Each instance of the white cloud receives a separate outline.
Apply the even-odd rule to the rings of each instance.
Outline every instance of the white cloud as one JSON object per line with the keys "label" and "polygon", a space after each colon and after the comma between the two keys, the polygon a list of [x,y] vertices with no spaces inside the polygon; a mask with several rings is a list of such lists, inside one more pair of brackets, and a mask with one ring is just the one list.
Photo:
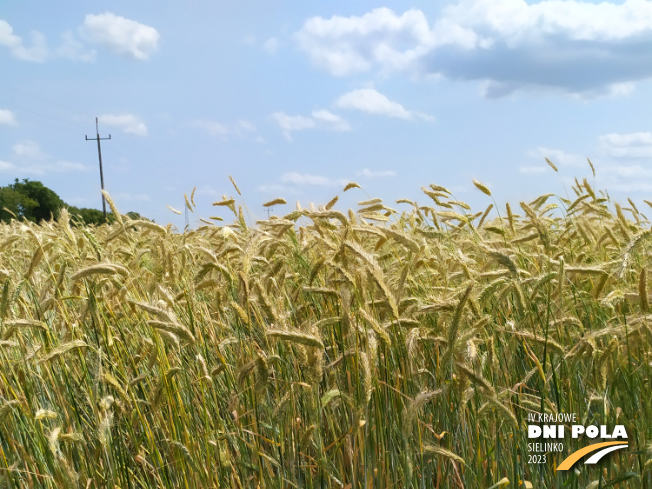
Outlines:
{"label": "white cloud", "polygon": [[280,45],[280,43],[278,39],[274,37],[271,38],[270,38],[264,43],[263,47],[267,52],[271,54],[275,54],[278,50]]}
{"label": "white cloud", "polygon": [[29,140],[25,140],[17,143],[12,146],[12,148],[16,156],[21,157],[32,159],[43,159],[47,157],[47,155],[41,151],[40,146],[36,142]]}
{"label": "white cloud", "polygon": [[140,136],[147,136],[148,132],[146,125],[136,116],[132,114],[123,114],[119,115],[111,114],[100,115],[99,120],[101,123],[121,129],[123,132]]}
{"label": "white cloud", "polygon": [[216,137],[224,137],[229,134],[230,130],[224,125],[216,122],[205,120],[197,120],[192,124],[201,128],[206,131],[209,136]]}
{"label": "white cloud", "polygon": [[623,165],[615,165],[611,166],[607,166],[599,170],[602,175],[614,176],[622,178],[648,178],[652,176],[652,169],[646,169],[639,165],[633,165],[629,166]]}
{"label": "white cloud", "polygon": [[198,196],[215,196],[219,195],[216,189],[215,189],[208,185],[205,185],[201,187],[198,187],[195,193]]}
{"label": "white cloud", "polygon": [[[637,164],[622,164],[622,159],[631,158],[652,158],[652,133],[646,132],[625,134],[607,134],[598,138],[599,143],[606,155],[603,161],[591,159],[596,172],[596,181],[598,188],[606,187],[609,191],[628,192],[646,192],[652,190],[652,165],[648,165],[642,162]],[[540,147],[535,150],[528,151],[527,155],[542,162],[538,165],[522,166],[518,168],[519,173],[538,174],[550,172],[549,166],[545,164],[545,157],[549,158],[560,170],[565,166],[575,168],[587,175],[592,171],[586,158],[559,150]],[[562,181],[569,185],[574,185],[574,181],[562,176]]]}
{"label": "white cloud", "polygon": [[644,192],[648,193],[652,191],[652,183],[648,182],[630,182],[626,183],[609,183],[609,192],[616,191],[625,193]]}
{"label": "white cloud", "polygon": [[622,134],[612,133],[601,136],[599,140],[602,147],[610,156],[618,158],[647,158],[652,157],[652,132],[636,132],[638,133]]}
{"label": "white cloud", "polygon": [[269,185],[262,185],[258,187],[257,188],[258,191],[265,192],[269,192],[273,193],[280,192],[284,192],[288,191],[287,187],[280,185],[276,184],[273,184]]}
{"label": "white cloud", "polygon": [[25,47],[22,38],[13,33],[13,29],[9,23],[0,19],[0,45],[8,47],[11,53],[15,58],[27,61],[38,62],[43,62],[47,57],[48,52],[47,45],[45,38],[42,34],[36,31],[31,32],[32,47]]}
{"label": "white cloud", "polygon": [[219,137],[226,141],[229,135],[234,134],[241,138],[260,142],[260,136],[256,136],[257,132],[257,129],[255,125],[249,121],[241,119],[234,123],[226,124],[208,120],[196,120],[191,124],[202,129],[210,136],[215,137]]}
{"label": "white cloud", "polygon": [[9,23],[3,20],[0,20],[0,44],[10,47],[20,44],[22,42],[21,38],[13,34],[13,29]]}
{"label": "white cloud", "polygon": [[0,20],[0,44],[12,48],[22,45],[22,39],[14,34],[13,33],[13,29],[10,24],[3,20]]}
{"label": "white cloud", "polygon": [[437,17],[429,21],[421,10],[414,9],[398,14],[387,8],[375,9],[361,16],[311,17],[293,37],[299,48],[305,52],[314,65],[339,77],[378,69],[385,73],[404,72],[414,75],[434,75],[454,80],[473,80],[484,82],[484,95],[493,98],[505,96],[517,90],[558,90],[584,96],[629,93],[634,82],[652,78],[652,59],[647,54],[652,47],[652,1],[630,0],[595,3],[575,0],[545,0],[530,4],[523,0],[458,0],[455,4],[445,7]]}
{"label": "white cloud", "polygon": [[160,36],[156,29],[138,22],[107,12],[99,15],[87,14],[84,23],[80,30],[81,34],[87,41],[105,46],[117,54],[124,55],[139,60],[147,60],[158,48],[158,43]]}
{"label": "white cloud", "polygon": [[373,171],[368,168],[364,168],[362,171],[357,173],[358,176],[363,176],[368,178],[385,177],[392,177],[397,175],[394,171]]}
{"label": "white cloud", "polygon": [[85,165],[78,163],[62,160],[57,161],[53,161],[36,162],[24,164],[21,164],[19,168],[22,172],[29,174],[42,175],[49,173],[60,173],[80,171],[87,171],[88,169]]}
{"label": "white cloud", "polygon": [[615,83],[608,86],[606,90],[607,90],[609,95],[618,96],[623,96],[627,95],[631,93],[635,90],[635,84],[631,82],[626,82],[624,83]]}
{"label": "white cloud", "polygon": [[292,141],[291,133],[293,132],[316,128],[319,128],[334,131],[349,131],[351,128],[347,121],[335,114],[325,109],[316,110],[311,113],[311,117],[307,117],[299,115],[291,116],[282,112],[274,112],[271,116],[277,123],[288,140]]}
{"label": "white cloud", "polygon": [[237,123],[237,127],[241,129],[246,131],[255,132],[256,130],[256,126],[252,123],[246,120],[238,120]]}
{"label": "white cloud", "polygon": [[43,175],[49,173],[56,173],[82,171],[86,171],[87,167],[83,164],[72,162],[65,160],[55,160],[49,155],[41,150],[40,146],[36,142],[29,140],[25,140],[17,143],[12,146],[15,162],[0,161],[0,172],[31,175]]}
{"label": "white cloud", "polygon": [[323,110],[317,110],[312,112],[312,118],[319,123],[321,123],[325,128],[336,131],[348,131],[352,129],[348,122],[341,117],[327,110],[321,109]]}
{"label": "white cloud", "polygon": [[305,51],[316,66],[324,68],[336,76],[347,75],[369,71],[375,63],[386,69],[403,70],[428,52],[434,41],[433,34],[423,12],[412,9],[399,16],[387,8],[378,8],[360,17],[356,16],[346,17],[334,16],[330,19],[315,17],[308,19],[294,37],[301,50]]}
{"label": "white cloud", "polygon": [[271,116],[277,123],[282,130],[284,134],[289,141],[292,141],[291,132],[299,131],[314,128],[316,124],[312,118],[296,115],[298,116],[292,116],[288,115],[283,112],[274,112]]}
{"label": "white cloud", "polygon": [[0,109],[0,125],[4,125],[15,126],[17,125],[14,114],[12,111],[5,109]]}
{"label": "white cloud", "polygon": [[[598,159],[590,158],[596,173],[596,183],[599,188],[607,188],[610,192],[615,191],[624,193],[631,192],[645,192],[652,189],[652,165],[649,159],[652,155],[652,132],[639,132],[635,133],[621,134],[614,133],[603,135],[598,138],[599,149],[603,149],[603,157]],[[562,180],[568,185],[575,185],[574,180],[566,179],[561,171],[564,166],[573,168],[573,172],[581,171],[580,175],[591,175],[591,169],[586,158],[559,150],[542,147],[528,151],[527,155],[540,161],[538,165],[522,166],[517,170],[521,173],[534,174],[548,173],[552,171],[543,158],[548,157],[560,170]],[[631,164],[622,164],[629,159],[640,159]]]}
{"label": "white cloud", "polygon": [[89,49],[79,40],[75,36],[72,31],[67,31],[62,34],[62,43],[56,52],[58,56],[69,59],[87,62],[92,62],[95,60],[97,52],[93,49]]}
{"label": "white cloud", "polygon": [[411,112],[407,110],[399,103],[391,100],[384,95],[372,88],[365,88],[351,91],[338,98],[335,104],[338,108],[359,110],[367,113],[410,120],[418,117],[427,120],[433,120],[432,116],[415,112]]}
{"label": "white cloud", "polygon": [[43,169],[51,171],[59,172],[76,171],[86,171],[87,169],[85,165],[78,163],[62,160],[61,160],[52,164],[43,166]]}
{"label": "white cloud", "polygon": [[0,160],[0,172],[10,172],[15,170],[16,168],[15,164],[6,161]]}
{"label": "white cloud", "polygon": [[[587,168],[588,164],[586,158],[559,150],[543,147],[539,147],[535,150],[531,150],[527,152],[527,156],[545,161],[545,157],[552,161],[556,166],[566,166],[582,168]],[[533,168],[532,166],[527,168]]]}
{"label": "white cloud", "polygon": [[327,187],[344,186],[351,181],[347,179],[333,179],[325,176],[295,172],[289,172],[283,174],[280,178],[278,183],[265,184],[257,187],[257,191],[268,193],[275,193],[296,194],[301,192],[300,187]]}
{"label": "white cloud", "polygon": [[597,172],[597,182],[599,186],[606,187],[611,192],[635,193],[636,192],[649,192],[652,188],[652,168],[647,165],[638,164],[630,165],[607,163],[596,168]]}
{"label": "white cloud", "polygon": [[282,183],[298,185],[323,186],[328,186],[345,185],[350,181],[348,180],[340,179],[334,180],[327,177],[317,175],[303,174],[296,172],[290,172],[282,175],[280,179]]}

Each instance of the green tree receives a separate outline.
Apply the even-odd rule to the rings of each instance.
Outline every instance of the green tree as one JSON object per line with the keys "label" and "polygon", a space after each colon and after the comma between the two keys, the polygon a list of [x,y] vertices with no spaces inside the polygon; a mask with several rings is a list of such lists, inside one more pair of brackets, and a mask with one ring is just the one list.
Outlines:
{"label": "green tree", "polygon": [[0,188],[0,221],[8,222],[13,218],[18,218],[32,215],[34,209],[39,205],[38,202],[30,198],[24,194],[10,186],[6,187]]}
{"label": "green tree", "polygon": [[[0,221],[9,222],[13,219],[24,219],[38,223],[42,220],[57,219],[62,208],[67,208],[70,214],[72,222],[82,225],[102,225],[105,221],[103,212],[97,209],[87,208],[80,208],[66,204],[56,193],[38,181],[32,181],[25,179],[21,182],[16,178],[14,183],[4,187],[0,187]],[[127,215],[132,219],[144,219],[138,212],[128,212]],[[107,216],[106,222],[111,223],[116,218],[110,213]]]}
{"label": "green tree", "polygon": [[[87,208],[78,208],[74,206],[67,206],[69,212],[73,223],[77,222],[81,224],[87,225],[91,224],[96,225],[100,225],[104,223],[104,219],[103,212],[97,209]],[[125,214],[132,220],[143,219],[143,217],[137,212],[130,211]],[[112,213],[107,213],[107,222],[111,223],[115,221],[115,218]]]}
{"label": "green tree", "polygon": [[[97,209],[87,208],[78,208],[74,206],[67,206],[69,212],[73,223],[76,222],[87,225],[91,224],[96,225],[100,225],[104,223],[104,219],[103,212]],[[107,221],[110,223],[114,221],[114,217],[110,212],[107,216]]]}
{"label": "green tree", "polygon": [[[1,193],[0,202],[3,208],[7,208],[18,218],[23,218],[30,221],[39,222],[42,220],[48,220],[58,215],[61,209],[65,204],[61,198],[53,191],[45,186],[39,181],[32,181],[25,179],[21,182],[15,178],[15,182],[1,189]],[[7,221],[11,218],[7,216],[10,214],[3,210],[2,219]]]}

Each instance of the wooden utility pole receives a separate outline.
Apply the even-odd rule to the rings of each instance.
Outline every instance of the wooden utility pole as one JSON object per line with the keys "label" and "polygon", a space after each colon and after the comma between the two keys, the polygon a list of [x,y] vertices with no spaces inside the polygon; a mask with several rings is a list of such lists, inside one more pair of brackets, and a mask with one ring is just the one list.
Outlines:
{"label": "wooden utility pole", "polygon": [[[104,185],[102,164],[101,149],[100,140],[111,140],[111,135],[107,138],[100,138],[99,134],[98,119],[96,116],[96,138],[89,138],[86,135],[86,140],[92,140],[90,141],[96,140],[98,149],[99,165],[100,174],[101,182],[101,189],[104,190]],[[107,222],[106,203],[105,198],[102,192],[102,198],[104,221]]]}

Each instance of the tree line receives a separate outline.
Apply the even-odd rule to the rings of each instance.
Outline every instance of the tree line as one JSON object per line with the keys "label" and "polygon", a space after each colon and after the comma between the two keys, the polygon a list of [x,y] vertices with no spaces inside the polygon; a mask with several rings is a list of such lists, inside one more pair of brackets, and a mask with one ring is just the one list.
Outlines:
{"label": "tree line", "polygon": [[[43,220],[57,219],[62,209],[67,207],[72,222],[82,225],[110,223],[116,220],[112,213],[107,213],[106,222],[102,210],[90,208],[80,208],[67,204],[52,190],[39,181],[31,181],[27,179],[19,180],[15,179],[14,183],[0,188],[0,221],[8,223],[13,219],[30,221],[38,223]],[[127,215],[135,219],[142,219],[139,213],[128,211]]]}

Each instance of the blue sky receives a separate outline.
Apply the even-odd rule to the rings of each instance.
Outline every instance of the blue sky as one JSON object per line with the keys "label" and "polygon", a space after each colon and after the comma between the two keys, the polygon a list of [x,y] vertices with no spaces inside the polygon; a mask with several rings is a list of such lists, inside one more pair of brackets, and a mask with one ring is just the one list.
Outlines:
{"label": "blue sky", "polygon": [[[451,188],[457,197],[482,210],[491,201],[472,186],[474,177],[491,188],[498,202],[530,200],[543,193],[569,194],[573,177],[586,177],[618,199],[652,200],[652,130],[649,116],[652,105],[652,2],[643,0],[605,2],[493,0],[460,0],[448,2],[309,2],[276,0],[94,1],[1,0],[0,23],[0,186],[22,178],[39,179],[73,205],[101,208],[96,145],[83,139],[95,135],[95,117],[100,117],[100,135],[113,137],[102,146],[106,187],[122,212],[135,210],[162,223],[172,222],[183,229],[184,218],[169,211],[167,205],[183,211],[185,194],[197,187],[191,223],[217,215],[230,220],[228,208],[210,206],[228,195],[247,208],[251,220],[267,216],[261,204],[280,196],[289,202],[273,212],[289,213],[296,203],[321,205],[340,194],[338,207],[345,210],[371,195],[390,203],[402,197],[427,202],[419,187],[434,183]],[[342,193],[343,186],[352,180],[364,187]],[[546,156],[559,167],[558,174],[545,164]],[[233,176],[243,195],[236,193],[227,175]],[[589,157],[596,167],[595,180],[585,159]]]}

